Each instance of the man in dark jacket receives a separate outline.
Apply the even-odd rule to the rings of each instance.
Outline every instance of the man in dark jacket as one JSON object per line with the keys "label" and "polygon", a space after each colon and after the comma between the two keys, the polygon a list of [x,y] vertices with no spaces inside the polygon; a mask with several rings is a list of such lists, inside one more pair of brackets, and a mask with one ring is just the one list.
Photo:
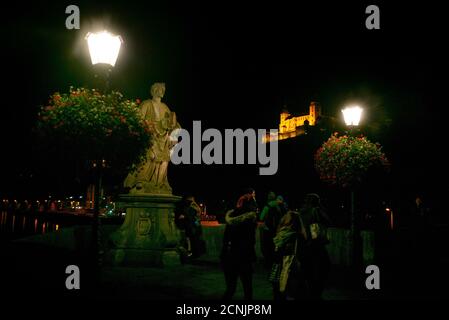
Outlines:
{"label": "man in dark jacket", "polygon": [[184,196],[180,207],[175,214],[175,221],[177,225],[183,233],[185,239],[186,247],[187,252],[186,253],[188,257],[197,257],[204,253],[204,248],[202,248],[202,229],[201,225],[200,216],[201,210],[199,206],[196,202],[194,197],[190,195]]}
{"label": "man in dark jacket", "polygon": [[320,198],[317,194],[311,193],[306,195],[303,207],[300,210],[300,217],[303,223],[307,236],[307,242],[303,250],[303,257],[302,259],[304,272],[309,289],[309,294],[311,299],[322,299],[322,294],[324,290],[330,268],[330,261],[326,246],[328,239],[323,237],[318,237],[317,229],[311,227],[319,225],[322,228],[327,228],[331,222],[328,216],[321,205]]}
{"label": "man in dark jacket", "polygon": [[236,208],[227,212],[226,217],[226,225],[224,233],[223,244],[221,255],[221,263],[223,268],[226,284],[226,290],[223,297],[224,300],[231,300],[237,287],[237,281],[240,276],[243,287],[245,300],[252,300],[252,285],[253,267],[252,265],[256,258],[255,247],[255,236],[257,224],[257,205],[255,199],[255,193],[253,189],[248,189],[243,196],[239,198]]}

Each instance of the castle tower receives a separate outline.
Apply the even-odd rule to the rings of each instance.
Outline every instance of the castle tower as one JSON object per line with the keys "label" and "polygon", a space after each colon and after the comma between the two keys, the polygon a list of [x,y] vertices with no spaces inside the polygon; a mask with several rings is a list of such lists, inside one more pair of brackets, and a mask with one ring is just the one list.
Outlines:
{"label": "castle tower", "polygon": [[321,114],[321,108],[319,104],[319,103],[313,101],[310,103],[309,110],[309,124],[313,126],[316,125],[316,121],[317,119]]}
{"label": "castle tower", "polygon": [[283,133],[287,131],[287,127],[288,128],[286,119],[290,116],[290,114],[286,108],[284,107],[281,112],[280,116],[279,131],[281,133]]}

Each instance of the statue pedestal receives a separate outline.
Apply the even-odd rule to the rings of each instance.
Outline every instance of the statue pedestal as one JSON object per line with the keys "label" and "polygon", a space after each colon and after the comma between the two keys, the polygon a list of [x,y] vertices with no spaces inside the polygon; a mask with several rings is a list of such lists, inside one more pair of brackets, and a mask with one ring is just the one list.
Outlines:
{"label": "statue pedestal", "polygon": [[180,234],[175,224],[174,215],[175,204],[182,199],[175,195],[152,194],[129,194],[125,195],[120,195],[118,200],[119,206],[126,209],[126,214],[124,223],[116,232],[111,235],[111,247],[106,256],[106,260],[115,265],[160,267],[177,265],[181,264],[180,256],[176,248],[179,242]]}

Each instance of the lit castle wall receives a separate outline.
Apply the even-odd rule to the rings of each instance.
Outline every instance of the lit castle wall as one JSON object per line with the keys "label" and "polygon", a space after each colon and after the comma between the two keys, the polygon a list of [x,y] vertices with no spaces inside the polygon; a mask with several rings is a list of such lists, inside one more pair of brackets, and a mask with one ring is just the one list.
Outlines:
{"label": "lit castle wall", "polygon": [[289,112],[285,110],[281,112],[280,117],[279,129],[279,133],[277,137],[273,136],[266,136],[265,142],[276,140],[282,140],[295,137],[304,134],[304,125],[315,126],[318,118],[321,114],[321,109],[320,105],[316,102],[311,101],[309,108],[309,114],[305,115],[297,116],[292,116]]}

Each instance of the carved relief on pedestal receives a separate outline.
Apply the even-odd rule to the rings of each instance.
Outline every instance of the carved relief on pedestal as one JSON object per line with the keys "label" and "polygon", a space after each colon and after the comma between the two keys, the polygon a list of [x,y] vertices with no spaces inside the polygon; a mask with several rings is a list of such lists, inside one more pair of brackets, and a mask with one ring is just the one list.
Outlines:
{"label": "carved relief on pedestal", "polygon": [[150,233],[151,225],[151,220],[148,218],[141,218],[138,220],[137,227],[137,231],[138,235],[147,235]]}
{"label": "carved relief on pedestal", "polygon": [[136,227],[136,232],[138,236],[146,236],[151,239],[152,237],[153,239],[153,234],[155,233],[155,229],[157,225],[156,216],[147,212],[140,212],[137,220]]}

